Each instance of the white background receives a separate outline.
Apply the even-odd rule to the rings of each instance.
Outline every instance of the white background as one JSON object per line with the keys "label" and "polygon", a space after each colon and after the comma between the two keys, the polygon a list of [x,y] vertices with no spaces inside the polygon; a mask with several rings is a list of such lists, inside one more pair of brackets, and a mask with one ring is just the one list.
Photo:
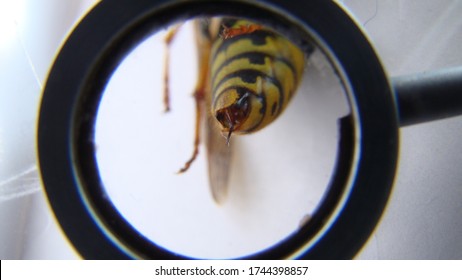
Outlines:
{"label": "white background", "polygon": [[[61,43],[72,26],[90,5],[92,1],[16,1],[0,0],[0,82],[0,258],[5,259],[70,259],[79,257],[63,236],[51,214],[37,178],[35,155],[35,131],[41,88],[46,78],[46,74]],[[462,212],[462,196],[460,168],[462,164],[460,137],[462,118],[460,117],[401,129],[400,164],[392,197],[386,212],[377,229],[358,258],[369,259],[460,259],[462,255],[462,222],[459,217]],[[462,5],[461,1],[341,1],[365,28],[391,76],[462,65],[462,54],[460,50],[462,20],[460,16]],[[187,141],[191,142],[188,132],[183,132]],[[183,163],[180,155],[174,162]],[[173,163],[173,172],[178,167]]]}

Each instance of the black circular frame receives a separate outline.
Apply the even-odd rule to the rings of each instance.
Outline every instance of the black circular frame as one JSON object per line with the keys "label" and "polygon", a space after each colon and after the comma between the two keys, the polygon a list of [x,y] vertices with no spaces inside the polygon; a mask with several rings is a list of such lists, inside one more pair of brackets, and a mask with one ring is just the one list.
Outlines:
{"label": "black circular frame", "polygon": [[118,212],[105,194],[96,163],[94,141],[94,126],[97,110],[106,84],[114,70],[136,45],[153,33],[175,22],[205,16],[238,16],[252,19],[273,27],[287,35],[303,48],[304,38],[311,38],[321,45],[336,66],[348,92],[353,113],[339,121],[341,136],[336,168],[328,190],[319,208],[309,222],[298,231],[273,247],[242,258],[253,259],[278,259],[289,258],[312,259],[346,259],[354,257],[367,240],[381,216],[391,191],[396,166],[398,149],[398,122],[395,102],[389,82],[380,62],[365,36],[347,14],[333,1],[318,0],[302,1],[271,0],[261,1],[233,1],[191,0],[185,1],[139,0],[112,0],[101,2],[79,23],[62,48],[50,72],[44,91],[39,120],[38,137],[38,153],[42,178],[50,204],[61,226],[70,240],[84,258],[95,259],[143,258],[156,259],[180,259],[188,257],[166,250],[146,238],[129,224]]}

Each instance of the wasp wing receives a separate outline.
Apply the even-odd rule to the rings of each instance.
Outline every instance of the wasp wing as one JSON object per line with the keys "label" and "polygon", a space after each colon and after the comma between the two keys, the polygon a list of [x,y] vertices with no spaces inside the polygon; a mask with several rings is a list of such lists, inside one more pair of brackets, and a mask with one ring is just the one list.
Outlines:
{"label": "wasp wing", "polygon": [[[202,119],[204,126],[203,130],[205,138],[205,143],[207,151],[209,182],[212,195],[217,204],[222,204],[225,200],[227,196],[228,182],[230,166],[231,150],[222,134],[217,121],[210,113],[212,96],[210,82],[210,51],[214,40],[218,37],[219,21],[212,19],[203,19],[194,21],[195,26],[196,40],[198,51],[198,57],[199,75],[198,84],[196,88],[196,102],[199,102],[200,99],[206,102],[202,108],[198,107],[198,119],[202,114]],[[201,93],[201,98],[197,99],[198,93]]]}
{"label": "wasp wing", "polygon": [[206,120],[205,131],[208,165],[209,181],[212,195],[217,204],[222,204],[225,200],[227,196],[231,161],[231,146],[226,145],[226,140],[223,136],[214,118],[208,117]]}

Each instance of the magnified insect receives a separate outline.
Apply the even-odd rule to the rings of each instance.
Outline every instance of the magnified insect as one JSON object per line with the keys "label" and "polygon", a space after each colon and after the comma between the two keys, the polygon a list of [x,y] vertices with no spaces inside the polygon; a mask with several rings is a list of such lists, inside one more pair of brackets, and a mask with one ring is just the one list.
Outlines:
{"label": "magnified insect", "polygon": [[[193,155],[178,172],[186,172],[198,156],[201,139],[201,130],[203,125],[207,152],[209,179],[212,195],[215,201],[220,204],[225,200],[227,192],[231,152],[230,137],[235,134],[249,134],[262,129],[278,118],[287,106],[295,93],[302,77],[306,60],[305,53],[286,38],[272,30],[251,21],[232,18],[213,18],[194,20],[195,39],[198,51],[198,81],[193,95],[195,99],[196,115]],[[165,71],[165,86],[164,99],[166,112],[170,109],[169,84],[169,60],[167,55]],[[179,29],[179,25],[170,31],[166,38],[167,52]]]}
{"label": "magnified insect", "polygon": [[138,44],[119,65],[106,86],[98,111],[95,127],[95,138],[98,172],[108,198],[128,222],[147,238],[172,251],[199,258],[226,258],[247,255],[269,247],[298,230],[315,212],[325,193],[336,163],[339,135],[338,120],[348,114],[350,109],[342,82],[334,65],[314,37],[287,37],[268,26],[242,19],[217,17],[207,18],[199,17],[165,29],[157,31]]}

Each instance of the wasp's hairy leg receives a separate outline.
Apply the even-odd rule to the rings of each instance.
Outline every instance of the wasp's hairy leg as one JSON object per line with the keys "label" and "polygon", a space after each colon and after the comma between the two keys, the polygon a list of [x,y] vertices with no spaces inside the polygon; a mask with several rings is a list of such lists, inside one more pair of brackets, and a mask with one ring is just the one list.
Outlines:
{"label": "wasp's hairy leg", "polygon": [[164,90],[163,99],[165,111],[166,112],[170,111],[170,90],[169,85],[170,81],[169,77],[170,61],[170,51],[171,45],[179,31],[182,25],[183,24],[178,24],[171,28],[168,32],[164,39],[165,45],[164,68]]}

